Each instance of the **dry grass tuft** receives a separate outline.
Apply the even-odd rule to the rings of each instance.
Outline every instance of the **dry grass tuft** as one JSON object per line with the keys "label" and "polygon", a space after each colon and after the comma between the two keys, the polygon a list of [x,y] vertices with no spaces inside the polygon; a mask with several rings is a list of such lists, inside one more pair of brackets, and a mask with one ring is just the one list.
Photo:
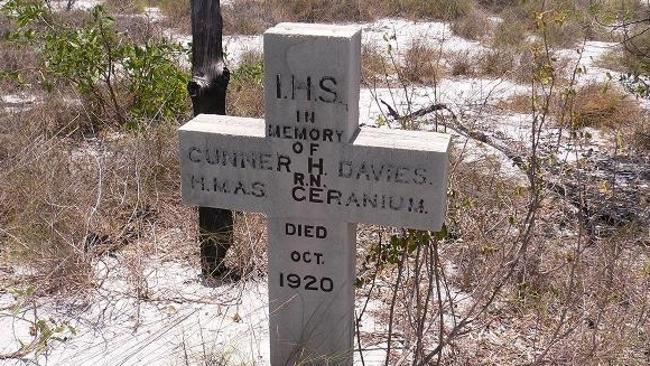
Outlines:
{"label": "dry grass tuft", "polygon": [[450,72],[452,76],[467,76],[472,77],[476,75],[476,66],[474,62],[474,58],[469,51],[463,51],[461,52],[448,52],[445,57],[449,66]]}
{"label": "dry grass tuft", "polygon": [[248,117],[262,117],[264,114],[264,73],[263,58],[262,54],[255,52],[250,52],[242,56],[242,61],[237,69],[233,71],[227,93],[227,108],[228,114],[237,116]]}
{"label": "dry grass tuft", "polygon": [[236,278],[243,278],[247,276],[251,276],[255,277],[266,274],[267,270],[267,238],[266,234],[267,222],[265,217],[261,214],[247,213],[237,213],[234,218],[234,239],[233,244],[228,251],[225,261],[227,267]]}
{"label": "dry grass tuft", "polygon": [[[505,328],[496,335],[500,339],[516,334],[526,334],[534,325],[537,335],[522,337],[522,343],[515,346],[499,344],[499,357],[489,356],[490,351],[459,357],[464,360],[468,357],[489,358],[499,364],[509,364],[528,349],[536,349],[541,343],[551,351],[543,359],[552,364],[570,358],[581,364],[590,364],[594,359],[615,363],[624,361],[634,364],[641,364],[647,350],[647,337],[643,334],[649,323],[644,309],[648,306],[647,287],[647,250],[641,244],[640,231],[632,225],[619,228],[610,236],[586,244],[581,227],[571,206],[566,201],[551,195],[541,201],[537,214],[539,218],[517,274],[506,283],[500,283],[504,291],[489,310],[502,319],[518,319],[512,324],[499,323]],[[498,164],[486,159],[482,162],[460,162],[451,164],[455,167],[450,182],[451,196],[447,222],[453,235],[449,245],[442,244],[443,258],[456,268],[448,278],[457,287],[467,292],[477,301],[491,274],[497,273],[510,254],[517,237],[529,190],[498,174]],[[464,338],[458,348],[476,347],[482,345]],[[583,184],[574,177],[564,177],[574,184]],[[492,328],[492,317],[483,325]],[[635,319],[636,322],[621,322],[621,319]],[[460,360],[451,355],[450,362]],[[411,298],[407,293],[404,302]]]}
{"label": "dry grass tuft", "polygon": [[144,44],[151,43],[152,41],[161,39],[164,35],[163,28],[159,23],[155,23],[143,17],[125,16],[124,15],[120,16],[115,16],[115,28],[120,34],[138,44]]}
{"label": "dry grass tuft", "polygon": [[527,94],[518,94],[510,97],[504,100],[499,100],[496,106],[501,109],[511,112],[526,114],[532,113],[532,105],[531,96]]}
{"label": "dry grass tuft", "polygon": [[[37,127],[28,122],[37,114],[31,113],[25,116],[30,119],[17,118],[13,121],[7,120],[3,121],[5,139],[0,180],[0,195],[3,199],[0,208],[0,226],[6,239],[3,244],[3,254],[13,262],[31,266],[35,271],[32,276],[38,287],[39,293],[50,293],[87,286],[91,279],[90,262],[86,259],[84,249],[84,220],[79,219],[89,215],[89,208],[93,206],[93,194],[91,189],[81,189],[93,180],[92,173],[82,171],[77,164],[71,163],[67,144],[58,137],[44,137]],[[45,115],[47,111],[41,111],[40,115]]]}
{"label": "dry grass tuft", "polygon": [[594,60],[595,65],[604,68],[614,71],[619,72],[627,72],[628,68],[626,64],[628,60],[625,56],[625,52],[619,48],[614,48],[601,55],[599,58]]}
{"label": "dry grass tuft", "polygon": [[61,106],[55,107],[55,102],[47,101],[27,112],[7,115],[0,125],[0,136],[4,148],[0,152],[0,223],[3,259],[15,264],[22,264],[30,268],[31,280],[38,294],[66,292],[93,286],[93,261],[98,257],[127,247],[148,235],[153,221],[160,228],[177,226],[192,216],[180,205],[175,124],[164,124],[142,129],[137,133],[122,136],[117,140],[79,140],[73,139],[78,128],[73,128],[80,115],[78,110]]}
{"label": "dry grass tuft", "polygon": [[104,0],[103,4],[111,14],[138,14],[143,12],[144,6],[148,6],[148,3],[144,1],[134,0]]}
{"label": "dry grass tuft", "polygon": [[496,27],[493,33],[491,44],[494,48],[517,47],[524,43],[530,31],[530,25],[524,22],[521,18],[521,14],[520,14],[514,10],[508,9],[501,14],[502,20]]}
{"label": "dry grass tuft", "polygon": [[645,32],[634,38],[628,42],[628,47],[618,47],[611,50],[602,55],[596,62],[597,65],[614,71],[623,73],[646,74],[650,71],[650,45],[650,32]]}
{"label": "dry grass tuft", "polygon": [[371,12],[372,8],[369,1],[347,0],[268,0],[267,2],[271,8],[282,9],[281,14],[286,16],[290,19],[297,21],[310,22],[325,22],[348,21],[364,21],[373,19]]}
{"label": "dry grass tuft", "polygon": [[191,2],[174,0],[156,0],[155,2],[162,12],[165,18],[162,22],[163,26],[174,28],[185,34],[191,34]]}
{"label": "dry grass tuft", "polygon": [[607,83],[592,83],[581,87],[576,91],[575,104],[571,116],[571,124],[573,128],[591,127],[602,128],[619,129],[635,122],[640,118],[640,108],[636,100]]}
{"label": "dry grass tuft", "polygon": [[517,58],[517,54],[515,50],[510,48],[494,48],[483,52],[483,53],[478,56],[478,74],[485,76],[498,78],[509,77],[515,77],[516,75],[518,65]]}
{"label": "dry grass tuft", "polygon": [[[642,120],[640,106],[636,100],[608,83],[592,83],[573,89],[566,89],[563,95],[559,94],[552,99],[549,111],[558,123],[564,122],[569,127],[576,129],[587,127],[618,130],[639,125]],[[497,107],[510,112],[529,114],[533,111],[533,101],[530,94],[517,94],[497,103]],[[539,110],[544,106],[536,105],[535,107]]]}
{"label": "dry grass tuft", "polygon": [[365,85],[374,86],[386,82],[387,78],[394,73],[394,68],[388,58],[377,49],[376,45],[368,44],[364,44],[362,47],[362,81]]}
{"label": "dry grass tuft", "polygon": [[354,22],[371,21],[379,18],[392,17],[401,17],[415,20],[436,19],[459,19],[474,12],[475,6],[473,0],[443,0],[439,1],[417,0],[301,0],[234,0],[223,5],[223,14],[226,33],[232,34],[257,34],[281,21],[307,22],[313,23],[318,22],[328,23],[335,22]]}
{"label": "dry grass tuft", "polygon": [[420,41],[414,41],[411,46],[404,55],[404,59],[398,71],[400,79],[411,83],[428,85],[437,83],[445,76],[446,72],[445,66],[442,60],[442,54],[441,50],[432,48],[431,46],[426,45]]}
{"label": "dry grass tuft", "polygon": [[477,9],[474,9],[464,16],[452,21],[451,28],[454,33],[464,38],[472,40],[479,40],[483,39],[491,33],[493,25],[485,12]]}
{"label": "dry grass tuft", "polygon": [[[258,0],[235,0],[222,5],[222,15],[224,23],[224,32],[227,34],[240,34],[245,35],[260,34],[270,27],[274,25],[283,18],[281,12],[283,8],[271,8],[266,2]],[[246,13],[246,17],[241,15]]]}
{"label": "dry grass tuft", "polygon": [[164,16],[159,25],[165,28],[172,28],[184,34],[191,34],[191,5],[189,1],[166,0],[105,0],[104,5],[112,14],[121,15],[130,15],[130,18],[146,22],[146,18],[142,17],[133,17],[132,14],[142,14],[146,7],[155,7],[159,8]]}
{"label": "dry grass tuft", "polygon": [[[500,161],[487,157],[477,162],[465,162],[459,151],[454,151],[454,164],[456,168],[450,178],[450,188],[453,192],[453,197],[450,202],[447,221],[453,236],[462,237],[462,244],[450,250],[451,262],[458,264],[459,271],[454,277],[454,282],[462,289],[471,291],[482,286],[482,280],[487,273],[494,272],[499,265],[499,261],[513,243],[505,238],[514,239],[511,225],[507,225],[508,217],[521,217],[527,191],[519,188],[516,181],[504,178],[500,173]],[[493,218],[492,224],[500,221],[501,225],[492,226],[487,217]]]}

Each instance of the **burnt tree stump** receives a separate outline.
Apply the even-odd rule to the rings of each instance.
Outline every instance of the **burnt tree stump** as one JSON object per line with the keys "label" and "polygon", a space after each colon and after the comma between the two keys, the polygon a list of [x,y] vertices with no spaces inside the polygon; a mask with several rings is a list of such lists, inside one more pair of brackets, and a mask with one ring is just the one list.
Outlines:
{"label": "burnt tree stump", "polygon": [[[192,33],[193,37],[192,50],[192,79],[188,84],[188,91],[192,101],[194,115],[205,114],[214,114],[225,115],[226,92],[229,81],[230,74],[223,61],[222,34],[223,25],[219,0],[191,0]],[[223,262],[227,251],[233,241],[233,211],[209,207],[198,207],[202,273],[205,278],[222,276],[225,272],[225,266]]]}

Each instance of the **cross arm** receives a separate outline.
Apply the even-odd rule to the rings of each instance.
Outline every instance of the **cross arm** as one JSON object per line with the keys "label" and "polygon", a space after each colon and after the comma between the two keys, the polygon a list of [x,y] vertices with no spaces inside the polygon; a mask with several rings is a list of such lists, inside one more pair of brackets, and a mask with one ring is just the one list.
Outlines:
{"label": "cross arm", "polygon": [[256,211],[267,212],[269,208],[269,188],[267,184],[270,174],[282,168],[283,157],[273,152],[264,137],[264,120],[258,119],[203,114],[194,118],[179,129],[179,156],[181,163],[181,177],[182,195],[184,203],[209,207],[216,207],[244,211]]}
{"label": "cross arm", "polygon": [[[362,208],[357,207],[353,214],[359,222],[431,230],[439,230],[444,222],[447,200],[447,179],[451,139],[450,135],[432,132],[362,128],[339,166],[339,176],[346,181],[345,185],[352,191],[362,192],[363,198],[367,192],[374,199],[376,192],[380,201],[377,205],[361,202]],[[379,209],[380,203],[386,207]],[[353,201],[353,208],[358,205]]]}
{"label": "cross arm", "polygon": [[[179,136],[183,200],[188,204],[245,211],[258,211],[278,217],[293,217],[306,215],[315,220],[327,220],[333,218],[346,222],[398,226],[428,230],[439,230],[443,224],[446,208],[448,158],[451,136],[431,132],[373,129],[360,129],[351,143],[324,142],[320,144],[296,140],[296,136],[307,137],[293,129],[281,138],[265,137],[265,124],[263,120],[226,116],[200,115],[179,129]],[[311,157],[310,151],[322,152]],[[298,154],[295,146],[303,146]]]}

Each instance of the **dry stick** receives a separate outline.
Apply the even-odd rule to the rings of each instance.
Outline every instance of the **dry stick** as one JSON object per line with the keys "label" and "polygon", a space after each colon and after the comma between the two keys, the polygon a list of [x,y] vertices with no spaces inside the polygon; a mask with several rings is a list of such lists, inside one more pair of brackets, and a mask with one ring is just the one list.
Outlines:
{"label": "dry stick", "polygon": [[[398,80],[404,92],[407,104],[407,108],[410,110],[412,104],[409,97],[408,86],[407,81],[402,77],[401,73],[401,69],[399,64],[394,55],[392,51],[391,53],[392,48],[389,48],[389,56],[395,70],[397,74]],[[400,51],[399,46],[399,42],[396,42],[395,50],[398,55]],[[393,29],[395,36],[395,41],[397,37],[395,29]],[[391,92],[391,97],[393,97],[392,90]]]}
{"label": "dry stick", "polygon": [[[416,331],[416,340],[415,357],[417,358],[418,353],[420,349],[421,342],[420,323],[420,318],[423,317],[421,313],[420,294],[420,288],[419,284],[420,280],[420,272],[421,264],[420,259],[422,250],[421,249],[421,245],[418,245],[415,258],[414,270],[413,289],[411,292],[411,294],[409,302],[412,302],[412,299],[415,298],[416,312],[414,322],[415,320],[415,327],[412,320],[411,326],[414,326]],[[411,305],[409,304],[408,308],[411,308]],[[423,316],[426,317],[426,314]]]}
{"label": "dry stick", "polygon": [[108,56],[108,70],[104,76],[104,80],[107,86],[112,103],[118,119],[118,122],[122,125],[126,122],[126,118],[124,116],[120,105],[117,99],[116,94],[110,77],[114,74],[114,63],[111,45],[109,43],[106,36],[102,22],[99,22],[100,29],[100,35],[102,43],[104,50]]}
{"label": "dry stick", "polygon": [[440,278],[438,270],[439,266],[438,245],[438,240],[434,238],[433,242],[433,254],[434,264],[435,282],[437,295],[437,299],[439,308],[439,336],[438,343],[439,341],[440,350],[437,357],[437,365],[439,365],[441,360],[442,352],[444,345],[444,306],[441,293]]}
{"label": "dry stick", "polygon": [[388,366],[390,365],[389,361],[390,361],[391,346],[392,338],[392,331],[394,318],[394,314],[399,285],[401,281],[402,273],[402,267],[406,258],[406,252],[404,251],[398,263],[398,273],[396,281],[393,292],[390,309],[389,316],[388,335],[386,356],[385,365]]}
{"label": "dry stick", "polygon": [[[424,260],[426,267],[428,275],[428,282],[427,287],[426,296],[424,300],[424,306],[422,310],[421,314],[417,320],[418,322],[416,329],[416,349],[415,353],[414,364],[421,355],[422,355],[423,351],[422,343],[424,335],[425,321],[427,320],[427,316],[429,309],[429,301],[431,297],[433,290],[433,277],[431,273],[430,269],[432,262],[430,246],[427,244],[426,250],[424,254]],[[418,310],[420,307],[420,300],[418,296]],[[438,309],[442,312],[442,308]]]}
{"label": "dry stick", "polygon": [[[435,274],[438,273],[436,269],[435,264],[433,261],[431,249],[432,249],[430,244],[427,248],[427,270],[429,282],[428,283],[427,295],[425,299],[425,307],[423,313],[426,315],[429,311],[429,304],[433,294],[434,277],[432,274],[432,269],[436,271]],[[422,337],[424,334],[424,327],[425,317],[423,317],[421,325],[422,331]],[[444,311],[444,305],[439,305],[439,310],[440,312]],[[435,325],[432,321],[428,329]],[[433,240],[437,242],[437,238]]]}
{"label": "dry stick", "polygon": [[[543,360],[554,345],[562,339],[574,331],[579,323],[578,321],[561,336],[559,334],[565,322],[568,315],[568,306],[563,309],[560,317],[550,339],[551,340],[540,355],[536,357],[536,358],[532,365],[538,365],[543,362]],[[577,247],[575,250],[575,257],[570,268],[569,283],[569,293],[572,293],[576,282],[576,273],[578,265],[580,262],[580,258],[584,250],[582,246],[583,230],[582,224],[579,228],[577,242]],[[580,185],[582,188],[580,198],[585,205],[585,190],[584,185]],[[586,222],[587,220],[582,211],[580,211],[581,216],[580,217],[581,221]],[[574,153],[577,160],[578,152],[577,149]]]}
{"label": "dry stick", "polygon": [[359,323],[361,318],[357,317],[357,321],[355,323],[356,333],[358,346],[360,358],[361,360],[362,366],[365,366],[365,363],[363,355],[363,351],[361,341],[361,336]]}
{"label": "dry stick", "polygon": [[[371,287],[366,298],[366,300],[359,315],[357,319],[359,323],[365,312],[371,297],[371,294],[376,284],[376,280],[379,272],[379,265],[380,267],[379,260],[375,265],[375,270],[373,274],[373,278],[372,280]],[[383,252],[382,251],[382,232],[380,229],[378,234],[379,238],[379,243],[378,241],[379,249],[379,253]]]}
{"label": "dry stick", "polygon": [[[575,99],[575,93],[571,93],[569,97],[568,93],[565,99],[564,99],[561,111],[560,121],[560,127],[558,133],[558,138],[555,151],[558,152],[562,137],[563,131],[565,127],[565,122],[566,112],[571,100],[571,115],[573,111],[573,106]],[[587,41],[587,37],[583,38],[582,50],[583,52],[580,52],[577,60],[572,72],[572,76],[569,85],[572,86],[576,85],[577,76],[580,64],[583,56],[585,46]]]}
{"label": "dry stick", "polygon": [[[456,115],[446,104],[440,103],[426,107],[404,116],[400,116],[397,112],[384,101],[379,101],[389,108],[389,117],[396,119],[407,119],[411,118],[422,117],[430,113],[442,110],[449,112],[452,116],[452,128],[461,135],[484,143],[503,153],[513,164],[523,172],[531,170],[525,166],[526,156],[522,156],[511,149],[503,142],[483,132],[472,130],[459,121]],[[560,182],[550,177],[546,179],[538,177],[539,185],[545,187],[558,196],[568,201],[571,206],[583,212],[585,216],[589,217],[591,213],[587,204],[579,199],[579,186],[566,184]],[[536,155],[539,142],[541,136],[540,129],[543,125],[535,122],[533,138],[537,140],[534,144],[535,153]],[[592,242],[596,239],[594,223],[586,222],[588,236]],[[530,174],[527,173],[529,180],[531,179]],[[534,159],[532,154],[529,159]]]}
{"label": "dry stick", "polygon": [[[517,267],[526,251],[533,234],[533,229],[536,219],[536,212],[539,206],[539,198],[540,192],[536,189],[538,186],[537,179],[541,179],[536,174],[535,164],[533,163],[533,169],[529,170],[527,175],[531,184],[531,189],[533,196],[529,206],[523,226],[525,229],[516,242],[521,244],[515,254],[513,251],[513,259],[504,265],[506,272],[496,284],[491,293],[488,300],[474,317],[476,318],[486,311],[489,306],[495,299],[507,282],[515,273]],[[449,333],[446,340],[442,332],[444,329],[444,314],[441,314],[441,332],[438,346],[427,355],[424,358],[418,365],[425,365],[429,363],[433,357],[437,355],[439,361],[441,356],[441,352],[445,344],[461,333],[463,328],[474,321],[468,317],[462,319]],[[490,137],[482,133],[479,134],[465,127],[454,118],[457,127],[456,129],[473,138],[478,135],[484,142],[490,144],[488,141],[493,141]],[[526,171],[522,158],[515,160],[516,155],[505,146],[501,146],[502,150],[494,146],[508,156],[522,171]],[[531,137],[533,146],[531,158],[535,161],[537,152],[536,146],[539,141],[539,136],[536,141],[537,123],[537,116],[534,117],[532,126],[533,136]],[[468,313],[472,314],[478,306],[478,302],[470,308]],[[437,108],[449,110],[444,104],[438,104]],[[438,295],[439,306],[442,302],[440,291]],[[496,278],[497,272],[490,278],[490,283]],[[451,112],[453,117],[456,115]]]}
{"label": "dry stick", "polygon": [[[371,286],[366,297],[366,301],[365,301],[361,311],[355,318],[356,319],[355,323],[357,332],[357,336],[359,353],[361,358],[362,365],[366,366],[363,355],[363,350],[361,342],[360,323],[369,303],[373,289],[375,288],[376,282],[377,277],[379,272],[379,262],[377,262],[375,270],[373,274]],[[382,232],[383,231],[379,230],[379,251],[381,254],[382,242]]]}
{"label": "dry stick", "polygon": [[[33,338],[29,344],[24,345],[16,338],[21,344],[21,348],[18,350],[9,354],[0,354],[0,360],[7,360],[11,359],[18,360],[24,360],[26,356],[36,349],[38,345],[40,337],[39,336],[38,331],[36,331],[33,336]],[[22,319],[29,323],[32,323],[34,329],[37,329],[35,324],[39,321],[38,312],[38,306],[35,299],[32,299],[32,307],[34,320],[33,322],[27,319],[23,318]],[[14,328],[14,337],[16,337],[15,330]]]}

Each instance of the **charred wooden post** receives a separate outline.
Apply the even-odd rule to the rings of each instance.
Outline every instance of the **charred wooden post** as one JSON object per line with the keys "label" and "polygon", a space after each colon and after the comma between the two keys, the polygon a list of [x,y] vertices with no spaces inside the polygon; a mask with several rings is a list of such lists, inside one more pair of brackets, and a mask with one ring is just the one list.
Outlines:
{"label": "charred wooden post", "polygon": [[[194,115],[205,114],[214,114],[225,115],[225,99],[230,74],[223,61],[222,35],[223,23],[220,10],[220,0],[192,0],[192,32],[193,36],[192,51],[192,79],[188,84],[188,91],[192,99]],[[224,274],[225,268],[223,263],[226,253],[232,242],[233,213],[229,210],[209,207],[199,207],[199,222],[201,253],[202,272],[205,277],[215,277]]]}

